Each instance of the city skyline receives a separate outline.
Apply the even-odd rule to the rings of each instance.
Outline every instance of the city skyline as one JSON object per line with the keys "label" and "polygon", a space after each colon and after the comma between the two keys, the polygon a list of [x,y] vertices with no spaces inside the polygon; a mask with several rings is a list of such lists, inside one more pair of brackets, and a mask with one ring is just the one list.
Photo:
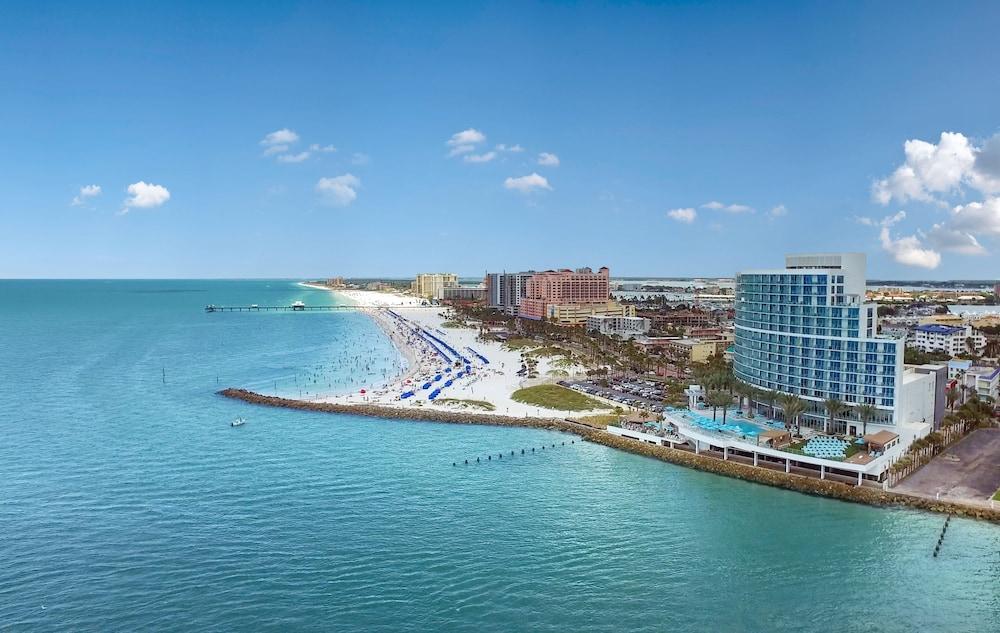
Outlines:
{"label": "city skyline", "polygon": [[65,278],[291,278],[335,274],[357,277],[404,277],[422,270],[453,270],[465,278],[486,271],[608,265],[617,277],[729,277],[761,260],[761,252],[865,252],[871,279],[990,279],[1000,245],[1000,89],[981,79],[1000,59],[990,28],[1000,12],[994,5],[918,6],[900,19],[896,6],[868,5],[831,15],[820,5],[761,7],[728,5],[617,7],[512,4],[471,7],[341,6],[283,3],[257,6],[179,4],[169,8],[123,4],[97,13],[80,7],[45,13],[27,4],[5,6],[0,75],[9,91],[0,108],[10,125],[0,166],[8,178],[1,196],[0,277]]}

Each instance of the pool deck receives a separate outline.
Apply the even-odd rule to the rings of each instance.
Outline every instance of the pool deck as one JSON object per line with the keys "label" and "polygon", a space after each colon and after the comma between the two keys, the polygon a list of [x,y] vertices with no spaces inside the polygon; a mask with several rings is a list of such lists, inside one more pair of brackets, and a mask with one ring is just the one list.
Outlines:
{"label": "pool deck", "polygon": [[[653,444],[674,447],[683,443],[689,444],[695,452],[720,453],[724,460],[744,458],[757,467],[784,467],[785,472],[792,472],[799,467],[818,467],[820,479],[832,474],[855,479],[859,486],[865,480],[878,480],[893,462],[903,454],[905,449],[902,444],[894,447],[881,456],[867,460],[835,460],[794,453],[758,444],[755,437],[741,437],[738,432],[705,429],[685,417],[685,413],[705,417],[700,412],[687,410],[675,411],[664,411],[665,421],[674,425],[678,430],[678,438],[665,438],[655,435],[609,428],[609,432]],[[739,422],[765,428],[775,427],[738,417]]]}

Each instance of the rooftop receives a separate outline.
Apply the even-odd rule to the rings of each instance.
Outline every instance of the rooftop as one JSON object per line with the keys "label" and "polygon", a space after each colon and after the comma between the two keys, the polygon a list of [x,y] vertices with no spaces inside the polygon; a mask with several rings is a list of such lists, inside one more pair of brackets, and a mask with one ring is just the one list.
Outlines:
{"label": "rooftop", "polygon": [[934,334],[951,335],[959,334],[963,332],[963,328],[936,324],[927,324],[923,325],[916,326],[916,331]]}

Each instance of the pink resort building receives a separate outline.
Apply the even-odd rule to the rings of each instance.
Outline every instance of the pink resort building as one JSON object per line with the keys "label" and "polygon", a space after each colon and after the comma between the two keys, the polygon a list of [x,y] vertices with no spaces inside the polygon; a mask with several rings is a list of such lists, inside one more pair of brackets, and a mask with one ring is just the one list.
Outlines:
{"label": "pink resort building", "polygon": [[525,296],[521,301],[519,317],[538,321],[544,319],[563,325],[582,325],[588,316],[631,316],[635,313],[610,299],[610,276],[608,267],[602,267],[595,273],[589,268],[581,268],[574,271],[568,269],[535,273],[528,279]]}

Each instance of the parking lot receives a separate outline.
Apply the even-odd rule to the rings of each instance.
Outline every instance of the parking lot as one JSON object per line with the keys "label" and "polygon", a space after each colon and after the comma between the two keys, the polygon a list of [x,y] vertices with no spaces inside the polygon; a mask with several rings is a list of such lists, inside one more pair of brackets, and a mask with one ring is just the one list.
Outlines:
{"label": "parking lot", "polygon": [[984,503],[1000,486],[1000,429],[979,429],[951,446],[929,463],[902,481],[895,489],[903,492],[949,500]]}
{"label": "parking lot", "polygon": [[560,381],[562,385],[587,394],[603,398],[628,406],[640,408],[656,412],[662,412],[665,408],[663,404],[664,393],[662,384],[649,380],[635,379],[637,380],[610,382],[608,387],[604,387],[592,380],[574,381]]}

